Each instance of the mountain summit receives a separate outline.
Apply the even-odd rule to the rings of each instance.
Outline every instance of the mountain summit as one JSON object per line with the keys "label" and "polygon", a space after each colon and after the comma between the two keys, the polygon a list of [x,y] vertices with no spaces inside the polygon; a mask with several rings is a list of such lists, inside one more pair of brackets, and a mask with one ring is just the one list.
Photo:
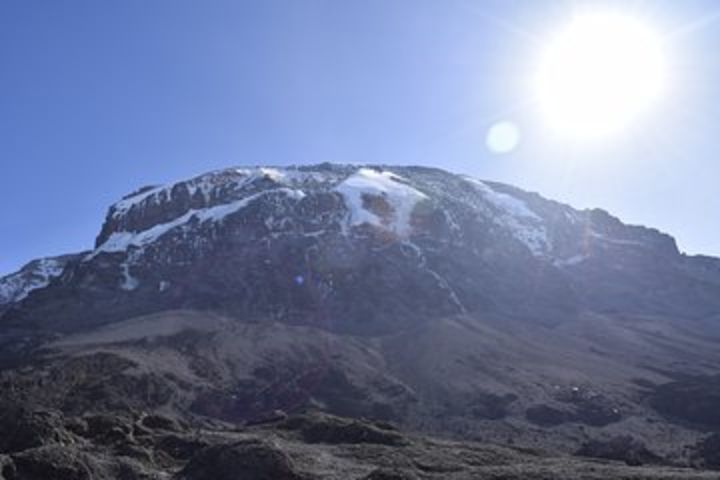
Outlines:
{"label": "mountain summit", "polygon": [[711,399],[720,399],[720,259],[682,255],[672,237],[651,228],[627,225],[603,210],[578,210],[517,188],[431,168],[321,164],[314,166],[223,169],[169,185],[145,187],[112,204],[91,251],[31,262],[19,272],[0,279],[0,359],[4,364],[5,398],[28,400],[65,412],[163,409],[184,418],[212,418],[228,421],[255,421],[279,409],[290,412],[318,409],[337,414],[395,421],[411,429],[462,438],[476,438],[613,457],[635,445],[652,458],[686,462],[707,429],[720,427]]}
{"label": "mountain summit", "polygon": [[[714,262],[680,255],[672,238],[651,229],[625,225],[602,210],[579,211],[506,185],[487,182],[434,169],[414,167],[361,167],[321,165],[295,168],[243,168],[222,170],[170,185],[143,188],[112,205],[96,241],[95,249],[70,261],[46,259],[44,281],[6,277],[4,291],[22,291],[22,295],[6,294],[0,300],[6,304],[24,299],[31,289],[40,289],[22,305],[43,304],[55,313],[37,318],[32,308],[11,308],[5,320],[20,328],[32,324],[44,329],[66,331],[171,308],[219,309],[248,318],[271,319],[294,324],[322,325],[334,331],[358,333],[392,332],[425,319],[475,312],[517,315],[555,324],[582,311],[630,310],[636,313],[679,313],[700,317],[716,312],[720,302],[705,272]],[[64,316],[52,305],[62,301]]]}

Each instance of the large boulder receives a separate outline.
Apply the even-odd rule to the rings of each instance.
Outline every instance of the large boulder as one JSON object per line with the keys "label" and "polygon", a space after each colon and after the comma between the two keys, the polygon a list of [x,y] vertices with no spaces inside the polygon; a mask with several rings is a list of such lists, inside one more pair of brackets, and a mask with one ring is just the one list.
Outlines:
{"label": "large boulder", "polygon": [[0,449],[0,453],[14,453],[41,446],[61,442],[72,442],[71,436],[63,427],[63,419],[61,413],[12,404],[5,404],[0,407]]}
{"label": "large boulder", "polygon": [[15,469],[14,464],[9,456],[4,455],[0,455],[0,480],[9,480],[14,473]]}
{"label": "large boulder", "polygon": [[268,441],[257,439],[250,439],[235,443],[216,445],[207,448],[201,451],[192,458],[178,476],[178,480],[308,480],[312,478],[299,473],[291,460],[284,452]]}
{"label": "large boulder", "polygon": [[14,467],[5,472],[6,480],[47,480],[51,479],[66,480],[94,480],[102,478],[108,478],[93,458],[88,455],[67,447],[55,446],[47,446],[26,451],[12,456]]}
{"label": "large boulder", "polygon": [[644,443],[628,435],[624,435],[611,438],[607,440],[592,440],[584,444],[575,454],[581,456],[623,461],[628,465],[633,466],[637,466],[645,464],[658,464],[663,461],[659,456],[649,450]]}
{"label": "large boulder", "polygon": [[345,444],[377,444],[395,446],[400,446],[407,443],[406,439],[395,430],[386,428],[380,423],[376,424],[358,420],[352,420],[321,413],[316,413],[308,415],[292,417],[281,424],[280,428],[299,432],[305,442],[312,443]]}

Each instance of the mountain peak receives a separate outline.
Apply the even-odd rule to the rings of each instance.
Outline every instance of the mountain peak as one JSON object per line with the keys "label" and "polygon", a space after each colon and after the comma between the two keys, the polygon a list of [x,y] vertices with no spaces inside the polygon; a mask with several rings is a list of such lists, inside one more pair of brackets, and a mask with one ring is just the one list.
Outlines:
{"label": "mountain peak", "polygon": [[[626,225],[602,210],[581,211],[507,185],[424,167],[323,164],[297,167],[235,167],[215,171],[170,184],[140,189],[111,205],[93,251],[56,268],[57,285],[35,284],[35,290],[50,290],[30,297],[67,298],[68,305],[91,303],[92,309],[65,308],[72,321],[37,319],[63,329],[92,322],[178,307],[231,309],[249,316],[268,316],[298,323],[319,323],[318,310],[333,314],[348,311],[334,328],[356,331],[396,330],[416,318],[462,314],[480,308],[546,318],[531,307],[561,292],[563,300],[552,304],[553,318],[560,319],[586,308],[610,308],[623,297],[615,295],[609,303],[589,278],[615,277],[621,268],[639,271],[661,259],[669,268],[682,261],[672,238],[651,229]],[[369,314],[362,296],[349,300],[350,292],[360,290],[386,308]],[[396,289],[422,291],[429,304],[420,309]],[[12,308],[5,316],[21,324],[34,310]],[[103,302],[116,302],[117,295],[129,297],[122,307],[103,306]],[[539,272],[543,284],[528,283],[529,270]],[[648,300],[650,310],[665,308],[662,298]],[[11,307],[25,298],[6,295],[5,303]],[[271,291],[283,291],[287,297],[266,298]],[[7,277],[1,283],[13,286],[17,281]]]}
{"label": "mountain peak", "polygon": [[672,239],[653,230],[623,225],[619,220],[600,210],[581,212],[508,186],[464,176],[457,176],[441,170],[416,167],[359,166],[321,164],[316,166],[231,168],[216,171],[167,185],[143,188],[112,205],[96,243],[98,249],[114,234],[137,234],[163,224],[172,229],[194,219],[204,221],[218,218],[219,213],[229,214],[251,202],[263,192],[288,194],[299,200],[307,194],[313,195],[335,193],[341,197],[347,210],[345,232],[351,227],[370,225],[407,237],[411,235],[411,220],[418,202],[436,206],[445,201],[453,201],[476,209],[481,216],[492,217],[494,224],[521,242],[536,256],[553,256],[554,245],[546,222],[560,212],[569,223],[585,223],[593,228],[587,234],[610,242],[642,245],[661,244],[671,253],[676,248]]}

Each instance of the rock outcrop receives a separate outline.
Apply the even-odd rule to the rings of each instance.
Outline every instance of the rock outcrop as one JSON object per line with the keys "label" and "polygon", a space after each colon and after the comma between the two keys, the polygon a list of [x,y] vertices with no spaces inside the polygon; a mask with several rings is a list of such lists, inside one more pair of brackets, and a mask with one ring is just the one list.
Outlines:
{"label": "rock outcrop", "polygon": [[[116,425],[105,433],[116,430],[130,433],[101,439],[83,430],[79,432],[72,428],[89,421],[85,417],[62,418],[59,434],[42,437],[39,445],[11,452],[0,449],[0,477],[4,480],[45,480],[49,479],[86,480],[158,480],[162,479],[191,480],[324,480],[497,479],[516,480],[552,478],[558,480],[626,478],[638,479],[699,480],[717,478],[714,474],[684,469],[653,466],[629,467],[620,462],[600,463],[566,457],[550,457],[533,452],[472,442],[459,443],[394,432],[392,443],[382,436],[364,435],[357,432],[376,432],[384,429],[369,423],[324,415],[292,416],[284,422],[242,429],[228,425],[201,424],[190,426],[167,419],[162,425],[173,424],[174,432],[143,425],[142,416],[116,418],[104,423]],[[307,441],[307,431],[323,431],[322,441]],[[55,413],[37,412],[49,419]],[[348,424],[354,427],[349,435]]]}

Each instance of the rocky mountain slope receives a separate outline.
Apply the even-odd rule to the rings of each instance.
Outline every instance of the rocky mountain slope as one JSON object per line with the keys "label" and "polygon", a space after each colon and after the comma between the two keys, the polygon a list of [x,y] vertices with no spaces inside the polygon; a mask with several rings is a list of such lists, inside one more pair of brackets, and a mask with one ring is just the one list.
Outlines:
{"label": "rocky mountain slope", "polygon": [[72,260],[78,259],[80,255],[63,255],[65,256],[43,258],[34,260],[22,267],[19,271],[4,277],[0,280],[0,309],[19,302],[25,298],[31,291],[46,287],[54,278],[59,277],[66,265]]}
{"label": "rocky mountain slope", "polygon": [[244,428],[221,425],[194,427],[161,415],[87,415],[80,417],[67,417],[57,412],[20,409],[2,412],[0,427],[11,428],[24,436],[3,440],[2,446],[9,454],[0,454],[0,480],[111,480],[115,479],[236,480],[430,480],[435,479],[472,480],[576,480],[625,479],[708,480],[717,478],[716,474],[669,467],[627,466],[607,461],[550,457],[534,451],[468,442],[457,442],[402,434],[391,424],[347,419],[320,414],[280,418],[270,423]]}
{"label": "rocky mountain slope", "polygon": [[624,452],[643,452],[642,461],[713,466],[710,446],[720,423],[715,407],[720,398],[720,259],[681,255],[671,237],[650,228],[626,225],[602,210],[577,210],[516,188],[427,168],[325,165],[294,168],[242,168],[217,171],[171,185],[142,188],[111,206],[92,251],[33,263],[16,274],[0,279],[0,378],[3,400],[75,416],[88,412],[158,412],[187,421],[253,422],[279,409],[289,412],[321,410],[347,416],[397,422],[405,430],[631,461]]}

